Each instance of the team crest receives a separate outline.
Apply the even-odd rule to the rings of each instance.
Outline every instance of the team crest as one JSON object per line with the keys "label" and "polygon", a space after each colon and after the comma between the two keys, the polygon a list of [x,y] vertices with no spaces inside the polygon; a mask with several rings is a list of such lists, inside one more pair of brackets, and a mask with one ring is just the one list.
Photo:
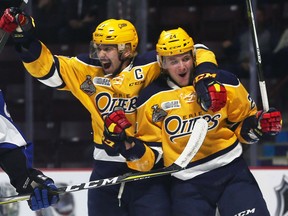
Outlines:
{"label": "team crest", "polygon": [[276,215],[279,216],[288,216],[288,177],[284,175],[282,181],[279,186],[275,187],[275,190],[277,198],[277,210]]}
{"label": "team crest", "polygon": [[196,92],[192,92],[188,94],[182,94],[184,93],[180,94],[180,96],[186,103],[191,103],[196,101]]}
{"label": "team crest", "polygon": [[158,122],[163,121],[163,119],[167,116],[167,112],[160,108],[159,109],[159,105],[157,103],[155,106],[154,104],[151,108],[153,109],[152,117],[152,121],[154,122]]}
{"label": "team crest", "polygon": [[119,76],[113,78],[112,80],[113,84],[117,85],[121,85],[122,84],[124,80],[124,76],[123,75],[119,75]]}
{"label": "team crest", "polygon": [[80,85],[80,89],[90,96],[94,94],[96,91],[96,89],[91,79],[91,76],[88,75],[86,78],[86,80]]}

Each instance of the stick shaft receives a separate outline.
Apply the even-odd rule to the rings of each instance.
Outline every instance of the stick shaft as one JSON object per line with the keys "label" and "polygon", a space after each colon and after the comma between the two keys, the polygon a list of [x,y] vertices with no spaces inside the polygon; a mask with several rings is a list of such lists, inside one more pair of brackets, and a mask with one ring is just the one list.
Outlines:
{"label": "stick shaft", "polygon": [[261,54],[259,46],[258,39],[255,22],[254,16],[252,8],[251,0],[246,0],[247,10],[248,17],[250,29],[251,29],[252,38],[254,50],[256,60],[257,68],[257,72],[259,83],[261,97],[262,101],[263,109],[264,111],[268,111],[269,109],[269,104],[267,92],[266,85],[263,72],[262,65],[262,61]]}
{"label": "stick shaft", "polygon": [[[122,183],[140,180],[168,175],[179,171],[183,170],[193,158],[196,154],[200,148],[205,138],[208,129],[208,125],[207,121],[201,118],[196,121],[188,142],[180,156],[177,159],[171,166],[145,172],[128,173],[123,175],[109,178],[101,179],[84,183],[77,184],[59,188],[54,194],[61,194],[70,192],[74,192],[82,190],[91,189],[114,185]],[[0,204],[7,204],[16,202],[21,201],[29,200],[31,194],[27,194],[23,195],[19,195],[0,198]]]}

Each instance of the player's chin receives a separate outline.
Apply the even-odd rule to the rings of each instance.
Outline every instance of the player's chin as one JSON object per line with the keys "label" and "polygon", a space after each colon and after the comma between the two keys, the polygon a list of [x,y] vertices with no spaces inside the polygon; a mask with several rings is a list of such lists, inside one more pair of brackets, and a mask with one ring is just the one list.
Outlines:
{"label": "player's chin", "polygon": [[111,67],[107,68],[104,69],[103,67],[103,69],[106,75],[113,74],[114,72],[113,68]]}
{"label": "player's chin", "polygon": [[183,82],[180,82],[179,81],[178,86],[183,87],[188,86],[189,82],[185,82],[187,81]]}
{"label": "player's chin", "polygon": [[187,76],[188,77],[184,76],[186,77],[178,77],[177,84],[182,87],[187,86],[189,83],[189,77]]}

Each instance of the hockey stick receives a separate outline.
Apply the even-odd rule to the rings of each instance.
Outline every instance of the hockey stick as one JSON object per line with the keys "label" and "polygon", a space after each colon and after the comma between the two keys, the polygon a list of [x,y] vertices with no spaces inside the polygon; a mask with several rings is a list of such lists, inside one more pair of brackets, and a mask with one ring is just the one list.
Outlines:
{"label": "hockey stick", "polygon": [[[0,40],[0,53],[2,52],[9,38],[10,34],[11,33],[5,32],[3,32],[2,38]],[[23,10],[26,6],[28,4],[28,0],[23,0],[20,6],[19,5],[20,10]]]}
{"label": "hockey stick", "polygon": [[247,10],[249,24],[251,31],[254,49],[255,59],[256,57],[258,79],[259,83],[261,97],[262,101],[263,109],[264,111],[268,111],[269,109],[268,94],[267,96],[266,84],[264,78],[262,67],[262,62],[260,50],[258,42],[258,39],[256,30],[254,17],[251,2],[251,0],[246,0]]}
{"label": "hockey stick", "polygon": [[[208,128],[208,124],[206,120],[201,118],[196,121],[191,134],[188,142],[185,148],[181,154],[173,164],[168,167],[158,169],[145,172],[128,173],[123,175],[118,176],[109,178],[101,179],[84,183],[77,184],[59,188],[54,194],[61,194],[70,192],[74,192],[82,190],[91,189],[114,185],[123,183],[151,178],[158,177],[174,173],[182,170],[186,168],[186,167],[198,151],[202,144],[206,135]],[[7,204],[16,202],[20,201],[29,200],[31,194],[27,194],[23,195],[19,195],[0,198],[0,204]]]}

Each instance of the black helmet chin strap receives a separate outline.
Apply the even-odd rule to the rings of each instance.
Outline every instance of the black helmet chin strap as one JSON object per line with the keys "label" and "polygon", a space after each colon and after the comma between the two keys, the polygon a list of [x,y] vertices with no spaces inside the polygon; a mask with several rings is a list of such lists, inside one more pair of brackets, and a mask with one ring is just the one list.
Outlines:
{"label": "black helmet chin strap", "polygon": [[176,81],[173,80],[173,79],[169,74],[167,70],[168,69],[165,69],[161,68],[161,75],[166,81],[169,86],[171,87],[173,87],[169,85],[169,83],[173,83],[175,85],[179,87]]}
{"label": "black helmet chin strap", "polygon": [[122,71],[122,67],[125,62],[129,60],[133,61],[132,60],[132,59],[128,57],[126,58],[122,58],[122,54],[124,53],[120,52],[119,53],[118,57],[120,62],[121,62],[118,68],[113,72],[112,76],[114,77]]}
{"label": "black helmet chin strap", "polygon": [[195,72],[195,63],[194,66],[191,70],[189,78],[189,85],[193,85],[193,81],[195,77],[194,78]]}
{"label": "black helmet chin strap", "polygon": [[121,69],[124,63],[124,61],[121,61],[121,63],[117,69],[112,73],[113,78],[114,77],[121,72]]}

